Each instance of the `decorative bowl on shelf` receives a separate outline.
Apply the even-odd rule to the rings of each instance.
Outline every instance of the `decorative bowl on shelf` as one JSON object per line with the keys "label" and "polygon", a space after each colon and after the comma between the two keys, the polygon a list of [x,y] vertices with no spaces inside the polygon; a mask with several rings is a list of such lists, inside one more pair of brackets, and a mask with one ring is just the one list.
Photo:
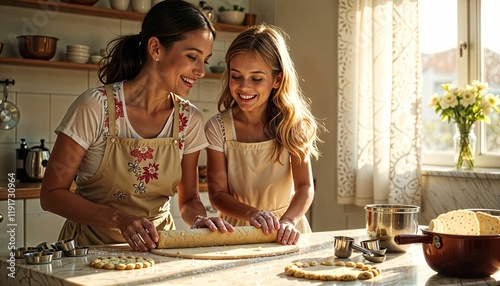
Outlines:
{"label": "decorative bowl on shelf", "polygon": [[103,57],[100,55],[90,55],[90,62],[93,64],[99,64]]}
{"label": "decorative bowl on shelf", "polygon": [[130,0],[130,6],[133,11],[140,13],[146,13],[150,10],[152,2],[151,0]]}
{"label": "decorative bowl on shelf", "polygon": [[60,2],[66,3],[82,5],[91,6],[98,2],[98,0],[63,0]]}
{"label": "decorative bowl on shelf", "polygon": [[130,6],[130,0],[110,0],[110,5],[112,9],[120,10],[124,11],[128,10],[129,4]]}
{"label": "decorative bowl on shelf", "polygon": [[225,70],[225,66],[217,65],[219,66],[212,66],[210,67],[210,71],[213,73],[223,73]]}
{"label": "decorative bowl on shelf", "polygon": [[22,57],[28,59],[34,59],[49,60],[55,55],[57,44],[58,38],[48,36],[36,35],[23,35],[17,37],[18,47],[19,52]]}
{"label": "decorative bowl on shelf", "polygon": [[245,18],[245,13],[240,11],[222,11],[224,12],[220,12],[219,15],[221,22],[231,24],[237,25],[241,25],[243,22]]}

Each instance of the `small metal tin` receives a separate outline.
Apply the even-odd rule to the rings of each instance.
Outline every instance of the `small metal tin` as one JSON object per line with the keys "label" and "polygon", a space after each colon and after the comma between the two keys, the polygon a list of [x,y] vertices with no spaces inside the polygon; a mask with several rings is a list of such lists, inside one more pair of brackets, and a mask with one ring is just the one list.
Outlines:
{"label": "small metal tin", "polygon": [[64,255],[70,257],[82,257],[87,255],[88,253],[89,247],[81,247],[79,246],[74,249],[69,251],[64,251]]}
{"label": "small metal tin", "polygon": [[27,264],[47,264],[52,262],[52,257],[54,256],[50,253],[38,252],[32,252],[28,253],[25,253],[24,257]]}

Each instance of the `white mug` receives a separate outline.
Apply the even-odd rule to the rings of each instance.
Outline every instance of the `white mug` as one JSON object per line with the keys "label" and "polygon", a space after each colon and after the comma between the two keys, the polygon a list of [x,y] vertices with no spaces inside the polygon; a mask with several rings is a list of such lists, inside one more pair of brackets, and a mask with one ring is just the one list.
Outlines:
{"label": "white mug", "polygon": [[110,4],[111,8],[119,10],[125,11],[128,9],[130,2],[130,0],[110,0]]}
{"label": "white mug", "polygon": [[150,10],[152,2],[150,1],[152,0],[131,0],[131,7],[133,11],[140,13],[146,13]]}

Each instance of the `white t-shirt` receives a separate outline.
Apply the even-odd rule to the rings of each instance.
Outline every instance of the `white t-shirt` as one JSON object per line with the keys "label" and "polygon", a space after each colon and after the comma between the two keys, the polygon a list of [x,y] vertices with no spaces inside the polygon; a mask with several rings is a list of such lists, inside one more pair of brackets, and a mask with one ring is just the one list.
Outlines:
{"label": "white t-shirt", "polygon": [[[108,130],[107,98],[103,87],[89,89],[83,93],[72,103],[55,132],[57,134],[61,132],[70,137],[87,151],[77,172],[77,182],[85,181],[95,174],[101,163],[105,150]],[[179,112],[182,119],[179,128],[179,137],[182,143],[179,146],[180,161],[182,159],[183,154],[193,153],[205,148],[208,144],[203,129],[203,120],[201,112],[187,100],[180,98],[179,108]],[[126,112],[123,90],[123,82],[114,83],[114,90],[117,136],[125,138],[142,138],[133,128],[130,123]],[[173,111],[167,121],[164,127],[157,138],[172,137],[172,133]]]}
{"label": "white t-shirt", "polygon": [[[206,148],[211,149],[221,152],[225,152],[225,144],[226,138],[222,116],[219,112],[208,120],[205,126],[205,133],[209,144]],[[229,112],[229,116],[231,119],[230,123],[232,130],[233,136],[233,140],[237,141],[236,134],[232,112],[231,110],[227,112]]]}

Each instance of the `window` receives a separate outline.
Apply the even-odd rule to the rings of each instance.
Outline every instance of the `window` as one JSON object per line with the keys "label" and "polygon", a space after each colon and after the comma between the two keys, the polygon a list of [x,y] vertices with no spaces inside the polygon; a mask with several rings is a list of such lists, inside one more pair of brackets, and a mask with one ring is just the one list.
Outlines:
{"label": "window", "polygon": [[[500,22],[496,11],[500,11],[500,0],[419,0],[419,24],[423,82],[422,90],[423,152],[423,163],[427,165],[453,165],[453,139],[455,128],[452,123],[441,122],[440,118],[427,104],[429,97],[436,92],[442,94],[441,84],[448,83],[461,86],[476,79],[488,82],[490,92],[500,95],[500,38],[497,32]],[[475,123],[475,132],[478,139],[476,147],[476,167],[500,167],[500,119],[497,113],[492,113],[490,117],[491,121],[490,125],[480,122]]]}

